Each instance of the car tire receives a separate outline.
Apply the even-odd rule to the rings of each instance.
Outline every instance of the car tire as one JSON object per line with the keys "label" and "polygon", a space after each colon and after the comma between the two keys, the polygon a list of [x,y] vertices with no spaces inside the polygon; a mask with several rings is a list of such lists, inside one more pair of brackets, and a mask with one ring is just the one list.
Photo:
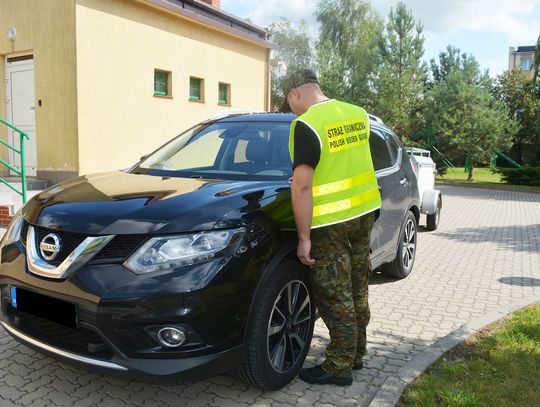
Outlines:
{"label": "car tire", "polygon": [[429,231],[433,231],[437,229],[439,225],[442,202],[440,195],[437,200],[437,204],[435,213],[430,215],[427,215],[427,228]]}
{"label": "car tire", "polygon": [[265,280],[254,305],[253,317],[248,327],[245,358],[240,370],[240,378],[248,384],[268,390],[278,389],[288,384],[297,374],[303,364],[311,343],[315,318],[315,310],[314,299],[310,281],[309,270],[297,261],[285,260],[273,271],[271,277]]}
{"label": "car tire", "polygon": [[410,210],[406,215],[402,225],[399,237],[397,255],[393,261],[384,265],[382,269],[383,273],[391,277],[401,279],[406,277],[411,273],[414,263],[416,252],[416,248],[418,229],[416,217]]}

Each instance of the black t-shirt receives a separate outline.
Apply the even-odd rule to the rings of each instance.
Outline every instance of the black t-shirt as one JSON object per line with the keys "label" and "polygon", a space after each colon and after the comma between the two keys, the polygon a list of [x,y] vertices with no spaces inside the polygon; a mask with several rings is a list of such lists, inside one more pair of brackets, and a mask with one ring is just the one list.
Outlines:
{"label": "black t-shirt", "polygon": [[302,121],[298,121],[295,127],[294,134],[294,154],[293,169],[300,164],[305,164],[310,166],[315,169],[320,159],[321,147],[319,138],[311,128]]}

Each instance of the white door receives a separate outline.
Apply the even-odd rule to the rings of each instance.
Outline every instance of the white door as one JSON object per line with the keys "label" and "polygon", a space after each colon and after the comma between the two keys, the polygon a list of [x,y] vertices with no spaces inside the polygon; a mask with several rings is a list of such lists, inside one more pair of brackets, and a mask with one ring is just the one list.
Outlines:
{"label": "white door", "polygon": [[[7,121],[28,134],[31,140],[25,140],[25,164],[27,175],[32,176],[36,176],[37,159],[35,117],[34,78],[34,69],[32,56],[26,57],[8,58],[6,63],[7,103]],[[8,129],[8,139],[10,144],[20,150],[20,134],[14,130]],[[20,170],[21,166],[20,155],[10,150],[10,163]]]}

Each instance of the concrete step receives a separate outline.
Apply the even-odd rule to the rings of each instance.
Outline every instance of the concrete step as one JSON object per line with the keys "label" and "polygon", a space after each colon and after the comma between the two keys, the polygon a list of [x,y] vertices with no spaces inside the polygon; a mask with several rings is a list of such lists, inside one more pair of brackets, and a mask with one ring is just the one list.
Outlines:
{"label": "concrete step", "polygon": [[[47,188],[52,184],[50,181],[36,178],[34,177],[27,177],[27,191],[38,190],[43,190]],[[9,176],[7,177],[2,177],[3,180],[10,183],[16,188],[20,190],[22,186],[21,177]],[[11,190],[7,185],[1,183],[0,188],[0,192],[4,192],[4,189]]]}
{"label": "concrete step", "polygon": [[[13,215],[23,206],[22,197],[6,185],[4,183],[0,183],[0,227],[7,226],[10,222]],[[27,198],[28,200],[48,187],[51,183],[46,180],[41,180],[34,177],[27,177]],[[20,191],[22,186],[20,177],[2,177],[4,181],[8,182]]]}
{"label": "concrete step", "polygon": [[[15,214],[22,206],[22,197],[18,194],[8,188],[8,191],[0,191],[0,208],[7,208],[9,215]],[[40,193],[42,190],[34,190],[32,191],[27,191],[27,200],[30,200],[34,196]]]}

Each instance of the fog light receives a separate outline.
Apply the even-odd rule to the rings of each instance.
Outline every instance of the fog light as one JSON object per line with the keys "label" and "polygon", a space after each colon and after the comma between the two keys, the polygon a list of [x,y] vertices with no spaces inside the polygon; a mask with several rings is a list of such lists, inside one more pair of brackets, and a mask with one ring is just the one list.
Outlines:
{"label": "fog light", "polygon": [[162,345],[168,347],[172,347],[170,348],[181,346],[185,342],[186,336],[184,332],[176,328],[168,327],[160,329],[157,336],[159,341]]}

